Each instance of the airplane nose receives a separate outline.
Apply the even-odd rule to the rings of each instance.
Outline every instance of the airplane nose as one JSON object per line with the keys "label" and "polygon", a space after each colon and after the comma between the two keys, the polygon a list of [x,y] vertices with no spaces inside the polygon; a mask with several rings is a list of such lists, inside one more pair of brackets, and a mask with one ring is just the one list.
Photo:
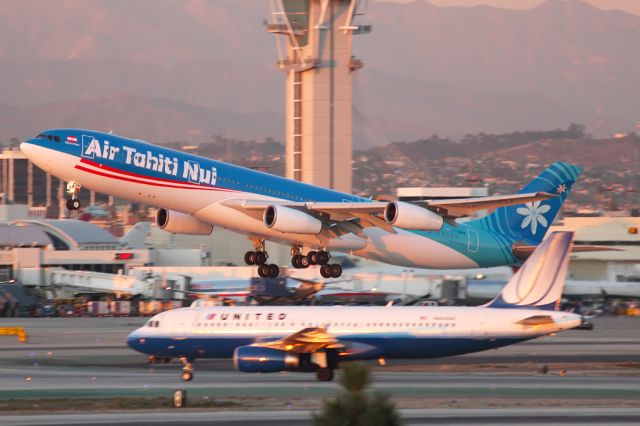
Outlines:
{"label": "airplane nose", "polygon": [[128,335],[127,340],[127,345],[132,349],[141,352],[143,352],[143,348],[145,341],[144,337],[139,333],[139,330],[135,330]]}
{"label": "airplane nose", "polygon": [[50,172],[50,157],[51,153],[48,149],[38,145],[29,141],[25,141],[20,144],[20,149],[27,158],[33,163],[39,167],[47,172]]}
{"label": "airplane nose", "polygon": [[19,147],[20,147],[20,149],[28,158],[29,156],[29,154],[33,152],[33,144],[31,144],[28,142],[22,142]]}

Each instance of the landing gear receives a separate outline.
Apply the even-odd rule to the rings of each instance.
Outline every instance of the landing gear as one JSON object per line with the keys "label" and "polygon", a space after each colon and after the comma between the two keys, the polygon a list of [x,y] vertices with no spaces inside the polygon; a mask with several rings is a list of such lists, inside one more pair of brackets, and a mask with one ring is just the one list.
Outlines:
{"label": "landing gear", "polygon": [[258,274],[260,277],[267,278],[274,278],[278,277],[280,273],[280,269],[278,265],[274,264],[267,264],[263,265],[258,266]]}
{"label": "landing gear", "polygon": [[307,256],[306,256],[299,254],[295,254],[292,258],[291,262],[293,267],[299,269],[301,269],[308,268],[310,264]]}
{"label": "landing gear", "polygon": [[300,247],[296,245],[291,245],[291,254],[292,256],[291,263],[294,268],[301,269],[308,268],[310,264],[308,257],[304,255],[302,255]]}
{"label": "landing gear", "polygon": [[324,278],[337,278],[341,276],[342,272],[342,266],[338,264],[329,264],[325,265],[322,265],[320,269],[321,276]]}
{"label": "landing gear", "polygon": [[252,237],[251,239],[253,243],[254,250],[246,252],[244,258],[246,265],[265,265],[269,257],[267,252],[265,248],[265,241],[262,239]]}
{"label": "landing gear", "polygon": [[279,276],[280,272],[280,268],[275,264],[267,264],[268,254],[265,249],[265,243],[263,239],[252,238],[254,245],[254,250],[246,252],[244,258],[246,265],[258,265],[258,275],[263,278],[275,278]]}
{"label": "landing gear", "polygon": [[81,207],[81,204],[79,200],[77,199],[69,199],[66,201],[66,205],[67,209],[72,211],[77,210]]}
{"label": "landing gear", "polygon": [[319,251],[310,251],[307,255],[308,260],[311,265],[326,265],[328,262],[330,257],[329,253],[323,250]]}
{"label": "landing gear", "polygon": [[263,251],[249,251],[245,253],[244,260],[247,265],[264,265],[268,258],[268,254]]}
{"label": "landing gear", "polygon": [[71,195],[71,198],[67,199],[66,206],[68,210],[72,211],[80,209],[81,205],[80,201],[77,197],[81,187],[81,185],[73,180],[70,180],[67,184],[67,193]]}
{"label": "landing gear", "polygon": [[181,374],[181,379],[186,382],[191,381],[193,378],[193,360],[189,359],[185,357],[181,357],[180,359],[183,364],[183,371]]}
{"label": "landing gear", "polygon": [[327,251],[323,250],[317,251],[309,251],[306,257],[309,264],[314,265],[321,265],[320,271],[322,278],[336,278],[340,277],[342,273],[342,269],[341,265],[337,264],[329,264],[330,255]]}
{"label": "landing gear", "polygon": [[322,382],[331,381],[334,379],[334,370],[330,368],[319,368],[316,372],[316,376],[317,380]]}

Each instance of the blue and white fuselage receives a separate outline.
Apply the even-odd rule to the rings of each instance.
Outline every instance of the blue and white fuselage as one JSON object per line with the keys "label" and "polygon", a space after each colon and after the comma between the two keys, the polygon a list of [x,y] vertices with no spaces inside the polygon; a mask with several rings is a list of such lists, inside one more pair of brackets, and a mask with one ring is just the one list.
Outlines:
{"label": "blue and white fuselage", "polygon": [[199,358],[232,358],[237,369],[246,372],[316,371],[319,380],[332,380],[333,370],[343,361],[383,358],[431,358],[457,355],[499,347],[580,326],[582,319],[580,315],[557,311],[568,267],[573,234],[556,232],[544,241],[507,284],[496,298],[483,307],[314,307],[200,307],[179,309],[158,314],[128,336],[128,346],[153,358],[179,358],[184,362],[183,379],[189,381],[193,376],[193,361]]}
{"label": "blue and white fuselage", "polygon": [[[411,267],[449,269],[484,267],[520,264],[512,249],[514,242],[537,245],[553,220],[579,172],[578,167],[557,162],[522,190],[528,193],[552,193],[557,197],[520,205],[499,208],[485,219],[452,225],[440,219],[441,227],[434,231],[375,226],[374,218],[356,214],[364,205],[372,200],[268,174],[234,165],[107,133],[75,129],[57,129],[48,131],[21,144],[21,149],[34,164],[62,180],[76,182],[89,189],[181,213],[204,225],[219,226],[257,238],[318,249],[343,251],[374,260]],[[289,221],[291,225],[307,226],[305,216],[322,225],[322,232],[284,232],[275,227],[266,226],[261,205],[284,202],[300,207],[308,202],[329,207],[325,209],[317,208],[313,216],[286,208],[286,212],[294,214]],[[338,233],[333,233],[326,211],[331,213],[330,219],[344,220]],[[340,218],[341,206],[355,206]],[[354,231],[350,218],[362,219]]]}
{"label": "blue and white fuselage", "polygon": [[128,345],[138,351],[158,357],[186,358],[232,358],[236,347],[281,339],[305,328],[323,328],[338,340],[350,342],[354,354],[348,359],[403,358],[433,358],[465,354],[504,346],[578,326],[581,322],[581,316],[565,312],[543,312],[554,320],[535,327],[523,325],[517,322],[542,314],[538,309],[513,309],[454,307],[369,307],[330,306],[325,307],[291,306],[274,307],[268,306],[249,307],[211,307],[181,308],[156,315],[143,327],[131,333],[128,338]]}

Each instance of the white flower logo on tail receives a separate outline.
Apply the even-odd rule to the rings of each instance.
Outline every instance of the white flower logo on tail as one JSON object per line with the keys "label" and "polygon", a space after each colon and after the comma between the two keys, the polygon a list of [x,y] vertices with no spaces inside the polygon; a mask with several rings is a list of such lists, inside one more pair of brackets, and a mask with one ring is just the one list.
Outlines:
{"label": "white flower logo on tail", "polygon": [[542,215],[550,210],[550,205],[540,205],[542,201],[536,201],[534,202],[529,202],[524,205],[527,207],[520,207],[515,211],[519,214],[525,216],[521,224],[521,229],[524,229],[531,224],[531,231],[534,236],[537,231],[538,223],[544,227],[548,227],[548,220]]}

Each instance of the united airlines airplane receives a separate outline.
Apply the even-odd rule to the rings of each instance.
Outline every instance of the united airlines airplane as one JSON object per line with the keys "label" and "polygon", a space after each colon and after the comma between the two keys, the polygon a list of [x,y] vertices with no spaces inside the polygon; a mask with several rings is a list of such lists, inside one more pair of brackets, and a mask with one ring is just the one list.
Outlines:
{"label": "united airlines airplane", "polygon": [[245,372],[315,371],[319,381],[332,380],[334,371],[342,361],[393,358],[431,358],[457,355],[497,348],[580,326],[583,317],[572,313],[557,311],[568,266],[573,236],[572,232],[554,232],[530,257],[494,300],[481,307],[213,307],[183,308],[159,313],[127,337],[130,348],[156,358],[180,358],[183,363],[182,379],[189,382],[193,377],[193,361],[198,358],[232,358],[237,370]]}
{"label": "united airlines airplane", "polygon": [[[276,277],[280,272],[278,265],[269,264],[264,242],[268,239],[291,246],[292,265],[299,269],[318,263],[323,278],[338,277],[343,272],[340,264],[330,264],[330,250],[336,250],[387,263],[418,268],[451,269],[517,265],[540,243],[579,174],[581,168],[565,163],[555,163],[515,195],[464,199],[434,200],[416,204],[397,201],[381,202],[307,184],[107,133],[75,129],[48,130],[21,144],[21,150],[37,166],[68,183],[68,209],[75,210],[81,207],[77,195],[81,187],[158,207],[157,225],[168,232],[207,235],[217,226],[245,234],[253,241],[253,249],[245,254],[245,263],[259,265],[258,272],[261,277]],[[481,210],[494,212],[487,217],[457,224],[456,218],[472,216]]]}

